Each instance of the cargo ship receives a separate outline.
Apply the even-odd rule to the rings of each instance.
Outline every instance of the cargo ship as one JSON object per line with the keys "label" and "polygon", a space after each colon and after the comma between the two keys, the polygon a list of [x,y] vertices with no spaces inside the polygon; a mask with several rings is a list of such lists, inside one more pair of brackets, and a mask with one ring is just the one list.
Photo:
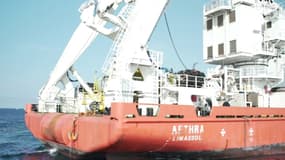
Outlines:
{"label": "cargo ship", "polygon": [[[203,6],[203,58],[205,63],[216,65],[203,73],[194,68],[176,72],[163,66],[163,53],[148,48],[148,42],[157,23],[168,4],[168,0],[89,0],[79,7],[81,21],[58,61],[47,82],[40,91],[38,104],[27,104],[25,108],[25,122],[27,127],[35,137],[47,146],[55,148],[58,152],[68,156],[81,158],[95,156],[104,157],[108,155],[140,153],[151,154],[189,154],[193,157],[228,157],[263,154],[283,153],[285,148],[285,83],[284,79],[285,47],[285,14],[283,5],[272,0],[211,0]],[[85,81],[76,70],[74,64],[92,42],[100,35],[110,38],[113,42],[102,68],[102,76],[90,83]]]}

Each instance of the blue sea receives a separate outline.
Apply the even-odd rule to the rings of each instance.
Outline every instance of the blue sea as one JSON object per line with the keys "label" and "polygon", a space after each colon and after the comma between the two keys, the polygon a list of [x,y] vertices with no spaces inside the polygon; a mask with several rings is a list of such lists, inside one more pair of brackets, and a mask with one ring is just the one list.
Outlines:
{"label": "blue sea", "polygon": [[[48,149],[43,146],[39,141],[35,139],[32,135],[27,129],[24,122],[24,109],[0,109],[0,160],[66,160],[70,159],[59,154],[53,149]],[[191,160],[191,157],[168,156],[166,157],[157,156],[151,157],[144,157],[133,155],[132,156],[114,157],[110,157],[106,159],[111,160]],[[244,158],[237,160],[285,160],[285,155],[276,155],[272,156],[260,156]],[[206,160],[211,158],[207,157]],[[202,158],[198,160],[203,160]]]}

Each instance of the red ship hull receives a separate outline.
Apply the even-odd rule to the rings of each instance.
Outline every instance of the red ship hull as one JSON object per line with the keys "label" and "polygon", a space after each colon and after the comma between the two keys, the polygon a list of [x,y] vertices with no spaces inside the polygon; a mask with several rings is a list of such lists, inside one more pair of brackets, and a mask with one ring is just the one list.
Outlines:
{"label": "red ship hull", "polygon": [[[238,153],[242,151],[259,150],[268,146],[274,146],[278,148],[283,148],[285,142],[285,109],[279,108],[255,108],[233,107],[213,107],[210,115],[205,117],[198,117],[194,106],[170,105],[159,105],[159,111],[157,116],[140,116],[137,110],[136,104],[130,103],[113,103],[110,115],[85,115],[54,113],[39,113],[31,110],[31,105],[26,106],[25,122],[27,127],[36,138],[49,145],[58,148],[61,152],[80,156],[91,155],[99,153],[109,154],[124,153],[193,153],[193,154],[205,152],[206,153],[212,152],[225,154],[231,151]],[[278,153],[284,151],[282,149],[277,151]]]}

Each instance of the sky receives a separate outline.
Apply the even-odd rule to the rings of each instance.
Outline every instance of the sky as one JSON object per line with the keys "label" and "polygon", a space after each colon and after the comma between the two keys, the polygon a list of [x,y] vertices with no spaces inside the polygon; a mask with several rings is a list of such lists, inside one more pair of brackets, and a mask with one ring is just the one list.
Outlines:
{"label": "sky", "polygon": [[[0,103],[0,107],[22,108],[28,103],[37,103],[38,93],[41,88],[48,80],[49,75],[61,55],[73,32],[80,22],[78,9],[85,0],[54,0],[42,1],[36,0],[20,1],[2,0],[0,7]],[[203,6],[208,0],[170,0],[166,10],[167,17],[170,29],[177,49],[186,66],[191,69],[194,63],[198,63],[195,68],[205,71],[208,66],[203,63],[202,52]],[[92,81],[96,77],[95,73],[100,73],[102,65],[112,43],[107,38],[99,37],[91,45],[74,66],[85,81]],[[161,18],[150,40],[149,45],[150,49],[164,52],[164,66],[168,68],[173,68],[175,72],[184,69],[183,65],[179,61],[171,44],[168,34],[164,17]]]}

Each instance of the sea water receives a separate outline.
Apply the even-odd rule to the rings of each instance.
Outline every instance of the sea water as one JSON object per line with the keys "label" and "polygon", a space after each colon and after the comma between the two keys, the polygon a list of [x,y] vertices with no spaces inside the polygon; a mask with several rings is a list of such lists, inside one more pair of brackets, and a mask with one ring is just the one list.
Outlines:
{"label": "sea water", "polygon": [[25,125],[24,118],[24,109],[0,109],[0,160],[50,160],[59,159],[51,154],[50,154],[49,150],[44,147],[39,141],[34,138],[28,130]]}
{"label": "sea water", "polygon": [[[48,149],[43,146],[37,139],[35,139],[25,126],[24,117],[25,113],[23,109],[0,109],[0,160],[68,160],[69,158],[63,156],[57,153],[56,149]],[[121,157],[108,157],[107,160],[192,160],[192,157],[182,157],[178,155],[172,155],[174,156],[169,155],[166,157],[161,155],[149,157],[143,157],[134,155],[128,156],[129,155]],[[267,157],[261,156],[251,157],[239,159],[240,160],[285,160],[285,155],[275,155],[273,156],[265,156]],[[208,157],[204,159],[212,159]]]}

